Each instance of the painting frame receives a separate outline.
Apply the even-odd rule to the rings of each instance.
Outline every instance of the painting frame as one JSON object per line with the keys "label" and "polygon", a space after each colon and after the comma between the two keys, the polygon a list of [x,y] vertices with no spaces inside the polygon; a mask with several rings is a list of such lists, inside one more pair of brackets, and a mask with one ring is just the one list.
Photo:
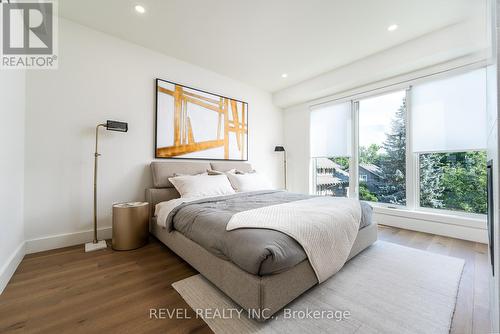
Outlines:
{"label": "painting frame", "polygon": [[[155,78],[155,101],[156,99],[155,109],[154,154],[155,159],[167,159],[190,160],[221,161],[237,161],[244,162],[249,160],[249,121],[250,117],[249,112],[249,106],[248,102],[225,96],[171,81],[159,78]],[[169,149],[176,150],[177,146],[159,147],[158,139],[160,130],[159,117],[159,99],[161,95],[160,88],[160,83],[171,85],[185,89],[198,92],[205,95],[209,95],[222,100],[226,100],[230,103],[239,103],[242,107],[242,120],[241,125],[238,117],[238,130],[234,130],[236,123],[232,119],[233,125],[231,132],[236,132],[234,136],[242,135],[241,139],[243,140],[241,148],[243,157],[241,158],[203,156],[203,153],[198,156],[171,155],[167,156],[158,153],[162,150]],[[196,150],[189,153],[198,152],[202,152],[205,150]],[[224,146],[225,151],[229,143]],[[192,131],[191,126],[189,123],[190,131]],[[226,104],[226,108],[229,109],[228,104]],[[228,143],[231,138],[227,138]],[[224,142],[226,139],[224,136]]]}

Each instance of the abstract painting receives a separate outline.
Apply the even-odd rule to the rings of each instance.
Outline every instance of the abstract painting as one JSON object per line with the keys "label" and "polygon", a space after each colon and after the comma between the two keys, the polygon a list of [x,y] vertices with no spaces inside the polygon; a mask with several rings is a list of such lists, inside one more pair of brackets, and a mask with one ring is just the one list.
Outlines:
{"label": "abstract painting", "polygon": [[156,137],[155,154],[156,158],[208,159],[213,160],[248,160],[248,104],[244,102],[159,79],[156,79],[157,104],[156,111]]}

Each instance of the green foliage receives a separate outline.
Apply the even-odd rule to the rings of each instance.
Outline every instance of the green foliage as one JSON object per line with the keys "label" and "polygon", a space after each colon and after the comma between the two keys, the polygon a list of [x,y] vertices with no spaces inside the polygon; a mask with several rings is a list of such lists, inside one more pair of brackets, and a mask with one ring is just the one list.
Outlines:
{"label": "green foliage", "polygon": [[331,161],[339,165],[343,171],[349,171],[349,158],[345,157],[336,157],[332,158],[329,158]]}
{"label": "green foliage", "polygon": [[424,154],[420,156],[420,204],[422,207],[443,208],[442,193],[444,189],[441,183],[442,177],[442,168],[439,162],[440,158],[438,154]]}
{"label": "green foliage", "polygon": [[367,147],[361,146],[359,149],[359,159],[360,163],[367,164],[373,164],[379,166],[381,161],[382,157],[380,152],[381,146],[380,146],[376,144],[372,144]]}
{"label": "green foliage", "polygon": [[459,153],[454,155],[454,161],[444,163],[443,170],[442,185],[444,189],[442,193],[442,199],[445,207],[449,209],[470,212],[481,213],[485,214],[487,211],[487,206],[486,185],[487,181],[486,168],[486,153],[483,151],[479,152],[473,152]]}
{"label": "green foliage", "polygon": [[455,210],[468,212],[485,214],[487,210],[486,183],[487,182],[486,167],[486,152],[482,151],[475,152],[445,153],[437,153],[423,154],[420,156],[421,192],[421,206],[433,208],[444,208],[450,210]]}
{"label": "green foliage", "polygon": [[359,197],[362,201],[363,200],[374,202],[377,202],[378,200],[377,196],[371,192],[369,190],[365,182],[359,184]]}
{"label": "green foliage", "polygon": [[386,139],[382,146],[384,154],[379,155],[378,160],[383,173],[383,184],[379,186],[378,199],[383,202],[404,205],[406,204],[406,178],[405,176],[406,168],[406,101],[404,98],[402,103],[391,122],[391,132],[386,134]]}

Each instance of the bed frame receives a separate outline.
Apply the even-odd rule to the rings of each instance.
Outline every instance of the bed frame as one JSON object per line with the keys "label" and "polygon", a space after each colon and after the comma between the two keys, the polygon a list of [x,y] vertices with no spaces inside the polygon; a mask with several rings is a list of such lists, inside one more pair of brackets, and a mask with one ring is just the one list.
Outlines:
{"label": "bed frame", "polygon": [[[146,189],[146,196],[151,208],[150,230],[152,234],[193,267],[234,301],[250,313],[258,320],[263,320],[267,319],[290,302],[318,283],[317,279],[307,259],[288,270],[277,274],[261,276],[248,273],[231,262],[217,257],[179,232],[174,231],[170,232],[157,224],[154,215],[155,204],[179,197],[179,194],[168,180],[174,173],[191,174],[203,173],[208,169],[226,171],[234,168],[244,171],[252,171],[251,164],[244,162],[172,162],[151,162],[154,188]],[[372,244],[377,240],[377,224],[373,223],[360,230],[351,251],[348,259],[352,258]]]}

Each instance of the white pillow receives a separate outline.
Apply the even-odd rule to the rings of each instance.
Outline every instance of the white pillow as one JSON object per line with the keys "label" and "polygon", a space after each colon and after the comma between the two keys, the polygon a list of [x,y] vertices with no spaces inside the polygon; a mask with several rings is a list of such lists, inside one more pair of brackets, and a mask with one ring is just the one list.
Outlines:
{"label": "white pillow", "polygon": [[233,187],[239,192],[253,191],[262,190],[268,190],[272,189],[270,184],[263,176],[256,172],[252,172],[254,173],[241,174],[227,173],[227,176]]}
{"label": "white pillow", "polygon": [[230,183],[226,175],[185,175],[170,178],[168,179],[174,186],[183,198],[200,197],[205,197],[223,195],[234,194],[235,192]]}

